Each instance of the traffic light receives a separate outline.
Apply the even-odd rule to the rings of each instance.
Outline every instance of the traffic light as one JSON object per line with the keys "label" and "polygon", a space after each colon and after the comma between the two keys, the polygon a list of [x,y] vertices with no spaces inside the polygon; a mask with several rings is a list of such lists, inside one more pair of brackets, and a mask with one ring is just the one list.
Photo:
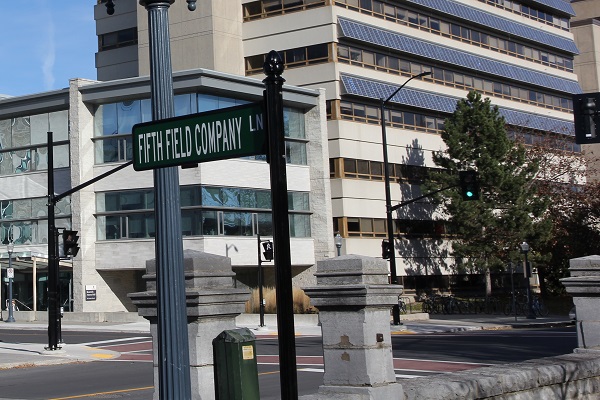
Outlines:
{"label": "traffic light", "polygon": [[588,93],[584,94],[577,94],[573,96],[573,103],[574,121],[576,144],[600,143],[600,121],[599,117],[600,109],[600,93]]}
{"label": "traffic light", "polygon": [[63,249],[65,257],[70,256],[75,257],[79,250],[78,242],[79,236],[77,236],[78,231],[67,230],[63,230]]}
{"label": "traffic light", "polygon": [[459,180],[460,192],[462,197],[464,201],[479,200],[480,194],[480,190],[479,183],[477,177],[477,172],[473,170],[468,170],[466,171],[459,171]]}
{"label": "traffic light", "polygon": [[382,248],[382,258],[385,259],[389,259],[391,255],[392,247],[391,249],[390,243],[387,239],[383,239],[382,242],[381,246]]}
{"label": "traffic light", "polygon": [[272,261],[273,259],[273,243],[270,241],[264,241],[266,242],[262,242],[263,250],[264,248],[263,255],[266,261]]}

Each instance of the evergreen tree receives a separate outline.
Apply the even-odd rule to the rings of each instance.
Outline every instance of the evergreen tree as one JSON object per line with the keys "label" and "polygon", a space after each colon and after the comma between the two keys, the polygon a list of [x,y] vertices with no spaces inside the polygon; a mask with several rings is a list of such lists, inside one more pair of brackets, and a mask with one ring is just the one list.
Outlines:
{"label": "evergreen tree", "polygon": [[510,259],[517,260],[520,243],[527,240],[533,251],[548,240],[550,225],[544,216],[548,203],[545,197],[538,196],[537,187],[533,181],[538,168],[537,160],[528,158],[524,146],[511,140],[507,135],[506,124],[497,107],[491,105],[489,98],[483,100],[478,92],[472,90],[466,98],[459,101],[453,115],[446,120],[442,136],[447,148],[434,154],[433,159],[436,165],[445,169],[444,173],[436,174],[433,186],[440,187],[458,184],[458,172],[462,170],[476,170],[481,190],[480,201],[465,201],[456,189],[443,191],[439,197],[441,208],[450,222],[456,236],[452,241],[452,254],[456,260],[457,272],[475,272],[484,273],[486,277],[486,294],[491,294],[491,271],[502,270]]}

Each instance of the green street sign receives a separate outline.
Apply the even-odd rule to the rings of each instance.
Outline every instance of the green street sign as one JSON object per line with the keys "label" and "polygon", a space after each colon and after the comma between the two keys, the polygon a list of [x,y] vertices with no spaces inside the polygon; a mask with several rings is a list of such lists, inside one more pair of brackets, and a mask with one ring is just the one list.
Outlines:
{"label": "green street sign", "polygon": [[262,154],[266,154],[267,147],[266,132],[263,122],[263,102],[249,104],[190,115],[134,125],[132,129],[133,151],[133,165],[135,170],[139,171],[172,166],[197,163]]}

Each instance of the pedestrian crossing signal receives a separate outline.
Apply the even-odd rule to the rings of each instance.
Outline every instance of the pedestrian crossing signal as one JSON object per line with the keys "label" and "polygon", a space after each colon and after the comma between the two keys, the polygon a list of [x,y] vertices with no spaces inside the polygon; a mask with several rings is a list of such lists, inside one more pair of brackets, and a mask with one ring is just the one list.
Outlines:
{"label": "pedestrian crossing signal", "polygon": [[78,242],[79,236],[77,236],[78,231],[67,230],[63,230],[63,244],[64,256],[67,257],[71,256],[74,257],[76,256],[79,250]]}
{"label": "pedestrian crossing signal", "polygon": [[264,241],[266,242],[262,242],[263,250],[264,248],[263,255],[266,261],[272,261],[273,259],[273,243],[270,241]]}

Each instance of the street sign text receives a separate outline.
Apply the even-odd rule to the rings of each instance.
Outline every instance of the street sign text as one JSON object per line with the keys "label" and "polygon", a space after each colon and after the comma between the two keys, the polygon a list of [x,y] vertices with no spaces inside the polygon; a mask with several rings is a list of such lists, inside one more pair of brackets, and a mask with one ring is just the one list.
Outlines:
{"label": "street sign text", "polygon": [[138,171],[163,167],[204,162],[266,153],[266,137],[263,121],[262,102],[246,105],[134,125],[132,129],[134,169]]}

